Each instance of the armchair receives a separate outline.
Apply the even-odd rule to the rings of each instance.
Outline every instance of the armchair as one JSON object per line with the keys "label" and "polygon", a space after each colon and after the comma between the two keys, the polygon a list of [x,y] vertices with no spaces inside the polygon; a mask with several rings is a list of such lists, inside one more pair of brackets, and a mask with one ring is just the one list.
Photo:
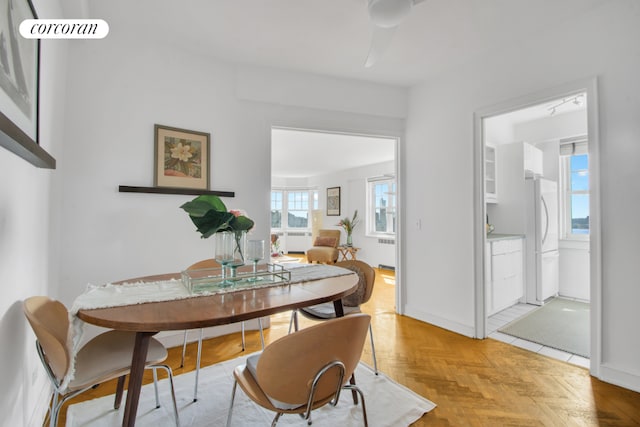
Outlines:
{"label": "armchair", "polygon": [[310,263],[316,262],[321,263],[335,263],[338,259],[339,252],[337,248],[339,243],[341,234],[340,230],[320,229],[318,236],[315,240],[314,246],[306,252],[307,261]]}

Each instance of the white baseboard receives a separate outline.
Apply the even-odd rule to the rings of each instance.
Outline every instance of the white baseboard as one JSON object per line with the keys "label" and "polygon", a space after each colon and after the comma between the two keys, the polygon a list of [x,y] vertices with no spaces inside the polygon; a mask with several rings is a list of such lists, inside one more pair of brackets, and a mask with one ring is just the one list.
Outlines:
{"label": "white baseboard", "polygon": [[599,371],[599,380],[609,383],[632,390],[636,392],[640,392],[640,375],[622,371],[618,369],[614,368],[607,364],[601,364]]}
{"label": "white baseboard", "polygon": [[430,314],[418,309],[408,303],[405,307],[404,315],[408,316],[448,330],[471,338],[475,338],[475,329],[473,325],[466,325],[454,321]]}
{"label": "white baseboard", "polygon": [[[223,325],[203,329],[203,338],[206,339],[230,334],[238,332],[241,330],[241,323],[233,323],[235,324]],[[164,331],[155,336],[162,344],[169,348],[183,345],[184,333],[183,329],[178,331]],[[245,331],[258,330],[258,319],[253,319],[245,322]],[[188,330],[187,341],[190,342],[194,342],[198,340],[199,334],[199,330]],[[270,318],[265,316],[262,320],[263,328],[268,328],[270,325]]]}

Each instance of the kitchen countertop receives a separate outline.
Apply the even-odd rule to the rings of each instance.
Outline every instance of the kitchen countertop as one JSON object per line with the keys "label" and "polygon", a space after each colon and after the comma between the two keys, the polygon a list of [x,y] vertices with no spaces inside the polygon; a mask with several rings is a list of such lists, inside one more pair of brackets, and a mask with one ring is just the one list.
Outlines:
{"label": "kitchen countertop", "polygon": [[506,234],[492,233],[487,235],[487,240],[489,241],[498,240],[515,239],[524,238],[525,236],[521,234]]}

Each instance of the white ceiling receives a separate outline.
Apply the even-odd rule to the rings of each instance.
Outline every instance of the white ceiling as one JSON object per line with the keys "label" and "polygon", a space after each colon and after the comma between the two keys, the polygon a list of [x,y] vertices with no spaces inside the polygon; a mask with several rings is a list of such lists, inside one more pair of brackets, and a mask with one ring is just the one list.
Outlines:
{"label": "white ceiling", "polygon": [[393,160],[395,156],[395,140],[371,137],[285,129],[272,129],[272,175],[277,177],[298,178],[334,173],[339,171]]}
{"label": "white ceiling", "polygon": [[[401,86],[409,86],[471,61],[489,51],[505,49],[544,32],[561,27],[564,22],[609,0],[425,0],[415,7],[396,32],[389,48],[373,67],[365,68],[372,30],[367,11],[367,0],[62,0],[65,16],[105,19],[110,27],[110,34],[116,33],[144,41],[151,40],[229,62],[286,69]],[[298,135],[294,138],[274,139],[273,174],[277,176],[310,176],[328,172],[328,168],[343,169],[368,163],[378,163],[390,159],[385,144],[369,139],[366,151],[361,148],[363,140],[345,145],[338,135],[329,136],[321,143],[328,148],[316,152],[318,134]],[[313,139],[307,143],[302,143],[302,137]],[[295,161],[288,157],[296,152]]]}
{"label": "white ceiling", "polygon": [[82,17],[106,19],[110,26],[110,32],[129,33],[137,39],[149,39],[210,55],[225,61],[296,70],[396,85],[409,86],[471,60],[490,51],[518,45],[521,41],[561,26],[566,21],[608,0],[427,0],[415,6],[396,32],[389,48],[380,61],[371,68],[364,68],[372,31],[367,12],[367,0],[62,0],[66,17],[74,18]]}

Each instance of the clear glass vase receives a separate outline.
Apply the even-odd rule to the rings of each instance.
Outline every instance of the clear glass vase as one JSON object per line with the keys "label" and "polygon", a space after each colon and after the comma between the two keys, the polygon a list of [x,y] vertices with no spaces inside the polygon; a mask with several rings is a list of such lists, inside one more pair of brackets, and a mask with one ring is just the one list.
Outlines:
{"label": "clear glass vase", "polygon": [[352,236],[351,234],[347,234],[347,237],[346,246],[351,247],[352,245]]}
{"label": "clear glass vase", "polygon": [[233,241],[232,245],[233,247],[232,260],[228,264],[231,271],[231,278],[236,277],[236,273],[237,267],[241,266],[245,264],[246,251],[247,239],[246,235],[247,235],[246,231],[234,231],[230,232]]}
{"label": "clear glass vase", "polygon": [[[237,267],[241,266],[245,264],[246,243],[246,231],[226,231],[214,233],[215,247],[215,258],[221,265],[222,278],[225,279],[221,282],[226,285],[233,284],[232,278],[236,277]],[[227,267],[230,271],[230,276],[227,275]]]}

